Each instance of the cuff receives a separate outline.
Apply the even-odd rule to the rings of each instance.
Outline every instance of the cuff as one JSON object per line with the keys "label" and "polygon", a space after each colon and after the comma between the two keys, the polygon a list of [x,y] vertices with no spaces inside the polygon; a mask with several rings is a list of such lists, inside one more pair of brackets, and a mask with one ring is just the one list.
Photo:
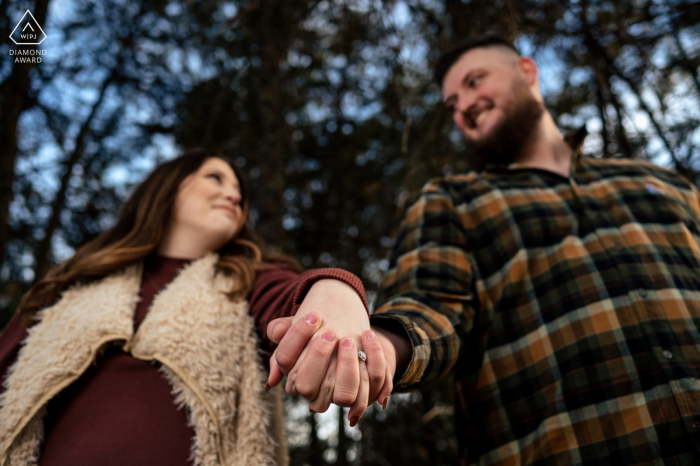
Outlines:
{"label": "cuff", "polygon": [[413,356],[415,353],[415,346],[408,330],[399,317],[377,314],[370,315],[370,325],[373,327],[377,327],[399,335],[405,336],[407,338],[411,345],[412,354],[408,365],[402,374],[396,373],[394,375],[393,382],[395,389],[398,389],[398,385],[403,382],[406,386],[405,380],[413,361]]}
{"label": "cuff", "polygon": [[363,284],[357,276],[347,271],[336,268],[325,268],[312,270],[305,272],[300,276],[301,280],[296,289],[293,299],[293,304],[295,308],[299,307],[312,285],[316,282],[323,279],[335,279],[344,282],[353,288],[359,295],[369,316],[368,305]]}
{"label": "cuff", "polygon": [[400,335],[405,335],[411,344],[412,354],[408,364],[405,370],[402,374],[395,374],[393,379],[394,385],[394,390],[399,392],[413,390],[422,382],[429,358],[430,349],[427,337],[421,330],[417,329],[409,317],[401,315],[383,314],[376,313],[370,316],[370,325],[379,327]]}

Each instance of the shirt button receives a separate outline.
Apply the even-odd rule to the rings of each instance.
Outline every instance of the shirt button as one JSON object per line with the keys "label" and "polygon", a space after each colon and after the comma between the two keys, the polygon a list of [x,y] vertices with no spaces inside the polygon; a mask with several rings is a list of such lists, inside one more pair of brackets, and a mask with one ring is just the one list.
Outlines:
{"label": "shirt button", "polygon": [[664,350],[662,354],[668,359],[672,359],[673,357],[673,356],[672,352],[668,350]]}
{"label": "shirt button", "polygon": [[647,296],[647,291],[643,288],[641,288],[637,290],[639,294],[642,298],[646,298]]}

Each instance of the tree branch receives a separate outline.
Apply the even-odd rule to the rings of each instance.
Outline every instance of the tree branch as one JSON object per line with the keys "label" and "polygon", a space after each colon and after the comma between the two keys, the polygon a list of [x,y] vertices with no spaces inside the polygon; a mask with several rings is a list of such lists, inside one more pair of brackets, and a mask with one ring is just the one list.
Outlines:
{"label": "tree branch", "polygon": [[53,235],[60,224],[60,217],[66,201],[66,194],[72,174],[73,168],[80,160],[83,154],[85,144],[85,140],[90,130],[90,126],[97,112],[105,97],[107,88],[115,79],[117,75],[117,68],[114,68],[107,79],[103,83],[100,89],[98,97],[96,101],[93,105],[90,113],[83,123],[77,136],[74,150],[63,162],[64,168],[64,172],[61,178],[60,187],[55,197],[52,207],[52,214],[46,226],[44,238],[40,242],[36,249],[35,256],[35,282],[44,277],[51,267],[51,244]]}

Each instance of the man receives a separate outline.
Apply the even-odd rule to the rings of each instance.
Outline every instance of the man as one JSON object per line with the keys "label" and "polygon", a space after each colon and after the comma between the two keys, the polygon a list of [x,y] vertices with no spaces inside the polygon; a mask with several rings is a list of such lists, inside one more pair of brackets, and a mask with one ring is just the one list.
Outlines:
{"label": "man", "polygon": [[[567,143],[543,105],[536,64],[503,40],[492,36],[474,39],[444,55],[435,72],[444,98],[479,170],[429,181],[405,217],[370,323],[384,346],[389,374],[396,374],[395,389],[408,391],[451,373],[456,386],[457,400],[455,413],[464,464],[696,464],[700,459],[700,196],[697,189],[675,173],[641,161],[583,157],[580,152],[583,134],[579,132]],[[300,352],[283,340],[277,351],[283,359]],[[288,323],[269,327],[275,341],[280,341]]]}

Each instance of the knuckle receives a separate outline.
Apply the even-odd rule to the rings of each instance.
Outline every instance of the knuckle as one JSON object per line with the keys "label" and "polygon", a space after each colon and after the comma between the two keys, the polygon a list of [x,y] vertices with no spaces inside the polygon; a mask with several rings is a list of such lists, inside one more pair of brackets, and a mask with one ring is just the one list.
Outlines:
{"label": "knuckle", "polygon": [[328,348],[327,348],[323,345],[313,344],[309,349],[308,355],[309,354],[312,358],[322,358],[326,357],[329,353]]}
{"label": "knuckle", "polygon": [[375,371],[370,371],[369,374],[369,380],[371,385],[377,385],[382,383],[384,379],[383,374],[383,373]]}
{"label": "knuckle", "polygon": [[296,390],[302,397],[306,398],[313,397],[316,393],[314,386],[303,379],[298,379],[296,383]]}
{"label": "knuckle", "polygon": [[277,364],[283,373],[288,373],[293,366],[294,362],[291,357],[283,352],[279,352],[276,357]]}
{"label": "knuckle", "polygon": [[354,403],[357,396],[356,390],[348,389],[341,387],[336,387],[336,391],[334,393],[333,402],[340,406],[346,407],[350,407]]}

